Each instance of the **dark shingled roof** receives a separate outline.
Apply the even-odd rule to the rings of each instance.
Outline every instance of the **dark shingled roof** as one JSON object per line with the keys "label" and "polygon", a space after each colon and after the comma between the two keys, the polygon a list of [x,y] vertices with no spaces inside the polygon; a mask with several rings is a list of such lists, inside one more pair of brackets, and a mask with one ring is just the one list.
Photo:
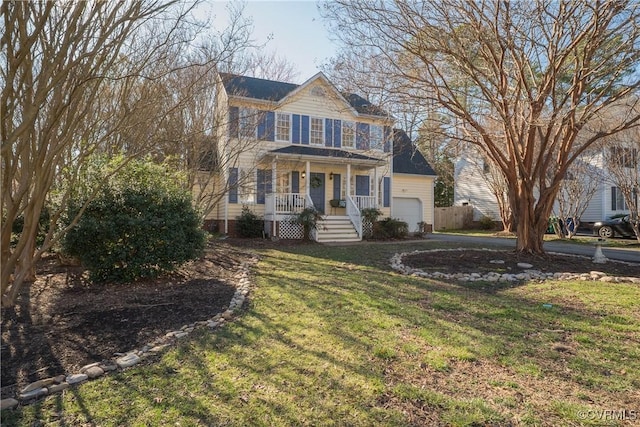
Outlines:
{"label": "dark shingled roof", "polygon": [[393,171],[395,173],[433,176],[437,175],[422,154],[413,144],[409,136],[402,130],[398,129],[394,129]]}
{"label": "dark shingled roof", "polygon": [[[229,95],[251,98],[270,101],[280,101],[301,85],[276,81],[225,73],[220,73],[225,89]],[[379,116],[387,116],[386,112],[379,108],[360,96],[355,94],[341,94],[345,99],[358,113]]]}
{"label": "dark shingled roof", "polygon": [[289,146],[269,151],[273,154],[282,154],[305,155],[336,158],[349,159],[362,160],[381,161],[379,159],[352,152],[341,150],[317,147],[313,147],[305,145],[289,145]]}
{"label": "dark shingled roof", "polygon": [[279,101],[299,86],[295,84],[236,75],[227,73],[220,73],[225,88],[228,94],[232,95],[265,100]]}

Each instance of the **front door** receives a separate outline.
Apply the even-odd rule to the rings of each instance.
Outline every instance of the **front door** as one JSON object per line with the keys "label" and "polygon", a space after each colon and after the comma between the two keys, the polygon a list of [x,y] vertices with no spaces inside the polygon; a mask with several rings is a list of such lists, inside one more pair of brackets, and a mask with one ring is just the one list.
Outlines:
{"label": "front door", "polygon": [[309,194],[312,200],[317,211],[324,215],[325,209],[325,173],[316,173],[312,172],[310,175],[310,192]]}

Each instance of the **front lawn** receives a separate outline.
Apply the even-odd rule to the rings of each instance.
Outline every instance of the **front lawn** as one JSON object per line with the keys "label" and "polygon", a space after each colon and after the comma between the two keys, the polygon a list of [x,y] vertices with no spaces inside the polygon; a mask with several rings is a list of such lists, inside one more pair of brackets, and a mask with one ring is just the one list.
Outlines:
{"label": "front lawn", "polygon": [[346,246],[303,245],[258,250],[262,258],[256,269],[250,303],[238,318],[213,334],[203,330],[187,338],[153,364],[141,366],[96,380],[16,411],[2,413],[3,425],[61,425],[138,426],[146,425],[215,426],[346,425],[350,426],[513,425],[616,425],[615,417],[640,415],[640,289],[639,285],[592,282],[544,282],[489,289],[491,285],[470,287],[400,275],[390,270],[389,259],[394,253],[435,247],[431,241],[409,245],[369,244]]}

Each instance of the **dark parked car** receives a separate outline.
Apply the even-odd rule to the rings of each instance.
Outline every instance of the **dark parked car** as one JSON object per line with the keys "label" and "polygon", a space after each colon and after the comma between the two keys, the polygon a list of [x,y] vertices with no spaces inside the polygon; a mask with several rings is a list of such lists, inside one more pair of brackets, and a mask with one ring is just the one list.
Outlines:
{"label": "dark parked car", "polygon": [[635,234],[631,224],[629,215],[622,216],[615,216],[609,219],[600,222],[596,222],[593,227],[593,233],[603,238],[620,237],[635,237]]}

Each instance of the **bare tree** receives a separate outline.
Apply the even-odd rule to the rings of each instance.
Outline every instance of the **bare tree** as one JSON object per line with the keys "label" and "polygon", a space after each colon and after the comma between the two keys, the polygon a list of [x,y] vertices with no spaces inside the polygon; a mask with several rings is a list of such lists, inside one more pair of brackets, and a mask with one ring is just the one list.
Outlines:
{"label": "bare tree", "polygon": [[[517,250],[543,254],[543,238],[559,187],[570,165],[593,144],[602,138],[632,127],[640,118],[638,113],[620,115],[586,138],[578,138],[586,124],[611,105],[625,99],[640,86],[640,75],[634,71],[640,57],[639,3],[635,2],[604,1],[588,2],[570,0],[554,2],[470,2],[461,0],[405,1],[392,3],[381,0],[339,0],[325,3],[323,12],[335,23],[335,31],[349,47],[367,47],[385,60],[382,66],[410,86],[421,88],[425,103],[432,102],[456,124],[457,136],[473,144],[501,170],[508,186],[509,204],[513,212],[518,236]],[[485,125],[484,116],[494,117],[501,125],[500,132],[494,132]]]}
{"label": "bare tree", "polygon": [[637,127],[607,138],[602,148],[603,158],[603,167],[606,171],[609,183],[616,187],[616,191],[620,192],[630,216],[630,222],[638,240],[640,243],[640,128]]}
{"label": "bare tree", "polygon": [[580,219],[584,214],[594,196],[599,189],[602,182],[602,169],[595,164],[596,153],[592,149],[589,152],[584,154],[570,166],[565,176],[562,180],[560,186],[556,199],[556,222],[554,222],[554,230],[558,236],[562,238],[567,237],[570,239],[576,234],[580,223]]}
{"label": "bare tree", "polygon": [[[124,150],[132,156],[148,153],[154,136],[167,113],[170,96],[154,83],[165,78],[172,70],[179,52],[193,37],[198,28],[190,18],[192,6],[181,2],[3,2],[0,10],[4,28],[0,44],[2,91],[1,133],[2,137],[2,183],[1,292],[3,305],[13,304],[23,282],[33,279],[35,263],[62,235],[56,224],[82,170],[82,164],[97,151],[109,153]],[[44,244],[36,249],[35,242],[40,214],[46,204],[55,204],[57,209],[52,216]],[[24,226],[16,244],[11,246],[11,227],[18,217],[24,218]]]}

